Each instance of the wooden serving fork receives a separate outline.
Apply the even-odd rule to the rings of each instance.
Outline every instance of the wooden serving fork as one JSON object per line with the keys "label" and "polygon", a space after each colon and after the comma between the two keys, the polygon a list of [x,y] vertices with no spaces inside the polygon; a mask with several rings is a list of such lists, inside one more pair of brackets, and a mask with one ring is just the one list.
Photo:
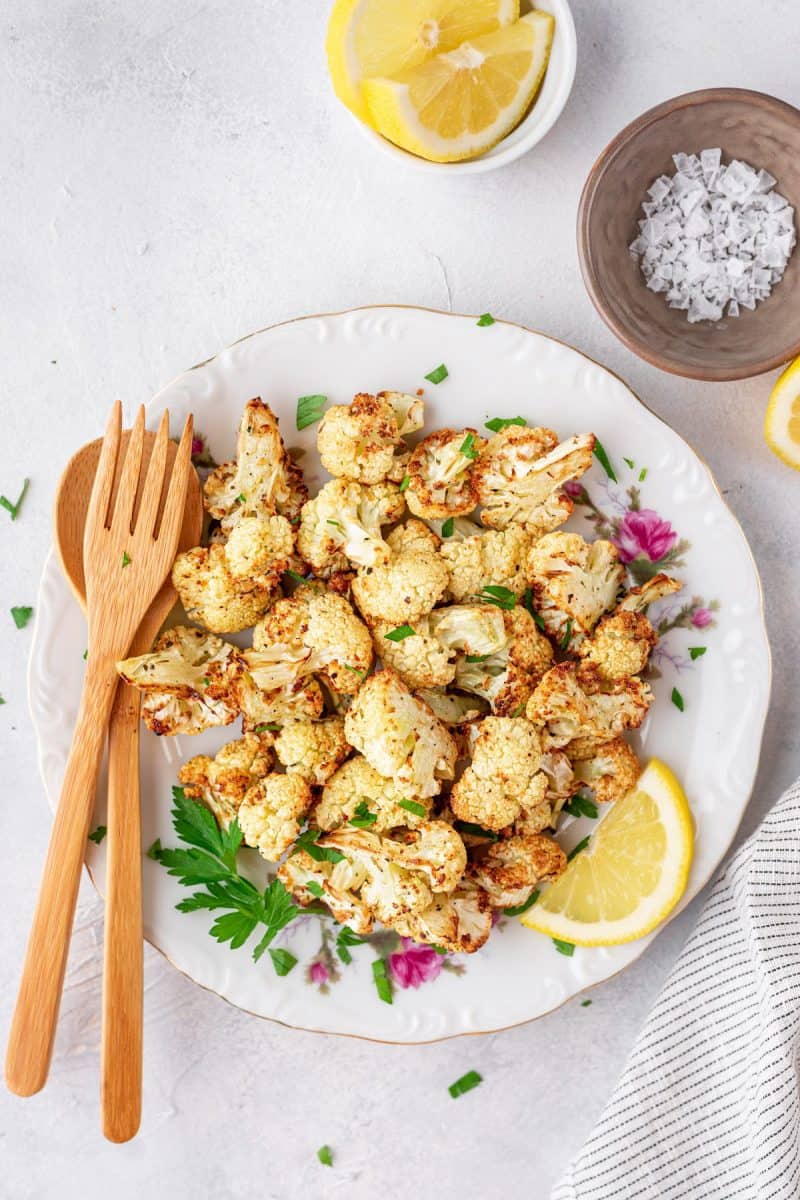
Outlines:
{"label": "wooden serving fork", "polygon": [[165,411],[143,483],[140,489],[144,424],[142,413],[132,430],[115,494],[114,484],[121,439],[121,405],[118,401],[111,412],[93,485],[84,538],[84,556],[89,648],[83,691],[28,944],[18,996],[10,1030],[5,1067],[7,1086],[18,1095],[28,1096],[43,1088],[49,1069],[79,885],[108,723],[117,686],[116,661],[125,657],[146,612],[170,571],[176,553],[191,469],[192,417],[187,419],[171,473],[167,470],[169,418]]}

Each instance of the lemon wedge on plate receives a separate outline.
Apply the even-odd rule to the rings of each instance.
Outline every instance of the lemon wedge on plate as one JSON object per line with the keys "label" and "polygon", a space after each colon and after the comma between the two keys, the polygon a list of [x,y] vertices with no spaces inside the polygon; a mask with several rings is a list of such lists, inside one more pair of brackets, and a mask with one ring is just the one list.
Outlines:
{"label": "lemon wedge on plate", "polygon": [[391,142],[430,161],[449,162],[474,157],[489,150],[517,125],[533,101],[547,67],[554,30],[554,19],[550,13],[535,10],[515,23],[488,34],[467,40],[456,48],[400,73],[396,78],[365,78],[361,87],[373,127]]}
{"label": "lemon wedge on plate", "polygon": [[564,872],[521,919],[526,926],[558,940],[585,946],[612,945],[635,940],[649,933],[671,912],[684,892],[693,855],[694,829],[688,802],[676,778],[666,765],[655,759],[650,762],[633,790],[613,807],[595,830],[588,847],[573,859]]}
{"label": "lemon wedge on plate", "polygon": [[439,52],[452,50],[467,40],[493,31],[519,20],[519,0],[336,0],[329,21],[326,43],[329,70],[336,93],[346,106],[364,121],[371,124],[369,113],[361,93],[361,80],[368,76],[392,76],[420,65]]}
{"label": "lemon wedge on plate", "polygon": [[800,357],[786,368],[775,383],[770,397],[765,420],[765,437],[770,449],[786,463],[796,469],[800,469]]}

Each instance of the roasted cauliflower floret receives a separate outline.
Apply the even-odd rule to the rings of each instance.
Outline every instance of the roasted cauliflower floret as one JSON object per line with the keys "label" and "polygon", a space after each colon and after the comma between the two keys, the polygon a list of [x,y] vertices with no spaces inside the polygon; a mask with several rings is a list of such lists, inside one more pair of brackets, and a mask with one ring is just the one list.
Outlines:
{"label": "roasted cauliflower floret", "polygon": [[274,690],[262,690],[246,668],[235,684],[237,704],[243,718],[242,727],[245,732],[253,731],[260,732],[292,721],[320,719],[324,709],[324,697],[319,683],[313,677],[304,677],[285,687]]}
{"label": "roasted cauliflower floret", "polygon": [[241,738],[224,745],[214,758],[203,755],[193,757],[180,768],[178,777],[187,796],[202,802],[208,807],[222,828],[226,828],[234,818],[248,790],[270,772],[275,758],[269,735],[260,736],[250,733]]}
{"label": "roasted cauliflower floret", "polygon": [[297,774],[313,786],[321,786],[327,783],[352,751],[344,736],[344,723],[342,717],[334,716],[319,722],[301,721],[287,723],[275,739],[275,753],[288,774]]}
{"label": "roasted cauliflower floret", "polygon": [[[279,590],[280,575],[288,563],[288,558],[273,560],[269,568],[254,576],[236,575],[232,573],[227,544],[214,543],[208,547],[196,547],[177,556],[172,569],[172,581],[188,616],[213,632],[237,632],[254,625],[266,610]],[[238,565],[243,565],[243,558],[235,559]]]}
{"label": "roasted cauliflower floret", "polygon": [[537,780],[541,761],[541,744],[535,727],[524,718],[508,718],[488,717],[473,727],[476,732],[472,745],[472,761],[450,792],[450,806],[453,814],[459,819],[496,832],[510,825],[527,809],[540,804],[544,797],[546,780]]}
{"label": "roasted cauliflower floret", "polygon": [[367,485],[343,479],[333,479],[324,485],[315,497],[303,506],[297,542],[299,552],[319,576],[325,576],[346,570],[350,564],[359,567],[370,567],[390,560],[390,550],[381,533],[381,526],[398,520],[405,510],[404,495],[394,483],[379,483]]}
{"label": "roasted cauliflower floret", "polygon": [[506,528],[511,524],[521,524],[540,533],[556,528],[568,518],[573,504],[561,489],[565,483],[581,476],[591,465],[595,439],[592,434],[576,436],[559,445],[555,434],[549,429],[509,426],[492,437],[480,457],[475,473],[479,500],[482,506],[481,520],[484,525],[500,529]]}
{"label": "roasted cauliflower floret", "polygon": [[[433,901],[433,893],[423,872],[406,868],[395,860],[395,843],[365,830],[348,828],[333,832],[320,839],[320,844],[338,851],[343,855],[357,875],[363,878],[359,890],[360,899],[366,904],[375,918],[389,925],[396,919],[427,908]],[[330,877],[335,886],[338,870],[342,864],[336,863]],[[346,890],[357,890],[352,883]]]}
{"label": "roasted cauliflower floret", "polygon": [[524,526],[512,525],[503,530],[477,531],[469,536],[443,539],[440,553],[450,568],[449,596],[455,601],[462,602],[480,594],[487,585],[502,586],[519,596],[527,586],[529,570],[528,559],[535,541],[535,535]]}
{"label": "roasted cauliflower floret", "polygon": [[625,573],[616,548],[611,542],[604,540],[588,543],[580,534],[560,531],[550,533],[540,539],[533,548],[530,557],[534,602],[548,633],[564,648],[577,649],[584,637],[590,635],[602,615],[614,607]]}
{"label": "roasted cauliflower floret", "polygon": [[475,604],[471,605],[451,605],[436,610],[429,616],[429,626],[434,636],[447,650],[474,657],[496,654],[507,648],[509,635],[504,613],[497,606],[490,604]]}
{"label": "roasted cauliflower floret", "polygon": [[294,551],[295,533],[289,521],[284,516],[277,515],[269,517],[243,517],[233,528],[223,548],[230,573],[238,579],[253,579],[265,576],[277,580],[286,568]]}
{"label": "roasted cauliflower floret", "polygon": [[526,609],[518,607],[501,613],[506,635],[503,647],[485,656],[472,654],[461,656],[457,659],[454,685],[461,690],[476,694],[489,702],[494,713],[499,716],[510,716],[526,704],[538,683],[553,661],[553,652],[550,643],[538,630],[533,619]]}
{"label": "roasted cauliflower floret", "polygon": [[410,511],[419,517],[442,520],[453,517],[466,515],[476,509],[478,498],[473,473],[478,457],[486,442],[474,429],[441,429],[429,435],[414,448],[407,465],[408,487],[406,498]]}
{"label": "roasted cauliflower floret", "polygon": [[186,626],[177,626],[164,632],[148,654],[118,662],[117,670],[123,680],[144,693],[141,712],[142,720],[151,731],[160,735],[195,734],[214,726],[224,726],[234,721],[238,713],[237,684],[244,670],[244,660],[237,648],[206,632]]}
{"label": "roasted cauliflower floret", "polygon": [[422,821],[414,828],[397,835],[391,852],[393,861],[411,870],[422,872],[427,878],[433,892],[453,892],[464,874],[467,863],[466,849],[463,841],[452,825],[440,820]]}
{"label": "roasted cauliflower floret", "polygon": [[591,789],[598,803],[607,803],[621,799],[635,787],[642,770],[641,764],[631,747],[621,738],[615,738],[598,749],[592,758],[583,758],[573,763],[576,782]]}
{"label": "roasted cauliflower floret", "polygon": [[[357,754],[343,763],[328,780],[313,813],[314,824],[324,831],[332,831],[348,824],[353,817],[365,812],[376,819],[368,827],[371,832],[381,834],[400,826],[414,827],[429,814],[432,804],[431,798],[421,798],[399,784],[393,779],[384,777],[361,755]],[[426,814],[424,818],[414,811],[421,806]],[[403,802],[412,804],[413,808],[402,807]]]}
{"label": "roasted cauliflower floret", "polygon": [[372,625],[383,622],[395,625],[411,624],[432,611],[445,594],[449,580],[449,569],[438,553],[436,536],[419,521],[411,521],[391,533],[388,541],[392,557],[383,564],[360,569],[352,583],[353,597],[365,620]]}
{"label": "roasted cauliflower floret", "polygon": [[452,680],[455,673],[454,654],[444,647],[430,631],[431,615],[417,618],[414,625],[413,633],[395,641],[398,627],[390,623],[377,623],[372,629],[375,652],[387,666],[395,670],[411,690],[441,686],[445,686]]}
{"label": "roasted cauliflower floret", "polygon": [[468,877],[485,891],[493,908],[519,907],[528,900],[538,884],[556,879],[565,869],[567,860],[564,852],[552,838],[542,834],[530,834],[511,837],[494,843],[468,867]]}
{"label": "roasted cauliflower floret", "polygon": [[565,662],[553,667],[542,679],[529,701],[526,710],[527,718],[543,729],[543,744],[545,749],[566,748],[571,758],[590,756],[595,749],[613,740],[626,729],[638,728],[643,722],[653,698],[652,691],[646,683],[634,677],[604,690],[599,675],[594,667]]}
{"label": "roasted cauliflower floret", "polygon": [[228,533],[244,517],[264,518],[278,513],[295,522],[308,494],[301,469],[292,461],[283,444],[277,420],[268,405],[258,398],[249,401],[244,408],[237,439],[237,457],[235,461],[224,463],[209,475],[204,486],[204,503],[211,516],[220,521],[224,532]]}
{"label": "roasted cauliflower floret", "polygon": [[269,774],[251,787],[240,804],[237,815],[245,844],[256,849],[267,861],[274,862],[289,848],[299,835],[302,823],[313,802],[313,794],[307,781],[297,774]]}
{"label": "roasted cauliflower floret", "polygon": [[415,913],[395,920],[392,925],[396,932],[417,942],[434,945],[453,953],[473,953],[483,946],[491,933],[492,923],[491,909],[488,894],[473,885],[461,887],[451,894],[439,894],[434,896],[432,904],[422,912]]}
{"label": "roasted cauliflower floret", "polygon": [[249,671],[259,688],[269,691],[290,686],[305,675],[317,673],[339,693],[354,693],[373,663],[372,639],[368,629],[356,615],[347,599],[316,584],[300,586],[290,597],[278,600],[254,630],[252,650],[243,652]]}
{"label": "roasted cauliflower floret", "polygon": [[656,631],[644,611],[652,602],[679,591],[682,584],[660,573],[640,587],[633,588],[621,600],[614,611],[600,620],[591,637],[582,642],[578,648],[578,654],[588,662],[595,664],[602,679],[614,683],[644,671],[651,652],[658,640]]}
{"label": "roasted cauliflower floret", "polygon": [[440,791],[442,779],[452,779],[457,753],[456,743],[425,703],[416,698],[393,671],[386,669],[364,681],[345,717],[345,732],[348,742],[365,757],[380,774],[412,789],[414,794],[423,797],[436,795]]}
{"label": "roasted cauliflower floret", "polygon": [[405,449],[402,436],[421,428],[425,404],[420,397],[394,392],[382,392],[375,395],[359,392],[349,405],[336,405],[326,410],[317,430],[317,443],[322,463],[331,475],[367,484],[373,484],[396,476],[397,456]]}
{"label": "roasted cauliflower floret", "polygon": [[306,850],[294,850],[278,869],[277,876],[298,902],[304,907],[320,899],[319,890],[335,919],[342,925],[346,925],[359,935],[365,935],[371,932],[373,927],[373,916],[369,907],[357,892],[366,879],[366,872],[360,867],[356,867],[345,857],[334,865],[327,861],[316,862]]}
{"label": "roasted cauliflower floret", "polygon": [[457,726],[471,722],[487,713],[489,705],[477,697],[448,692],[441,688],[420,688],[416,695],[430,707],[436,717],[446,725]]}
{"label": "roasted cauliflower floret", "polygon": [[572,762],[565,751],[551,749],[542,754],[541,772],[546,778],[545,800],[550,809],[552,822],[557,817],[563,807],[580,788],[580,783],[576,781]]}

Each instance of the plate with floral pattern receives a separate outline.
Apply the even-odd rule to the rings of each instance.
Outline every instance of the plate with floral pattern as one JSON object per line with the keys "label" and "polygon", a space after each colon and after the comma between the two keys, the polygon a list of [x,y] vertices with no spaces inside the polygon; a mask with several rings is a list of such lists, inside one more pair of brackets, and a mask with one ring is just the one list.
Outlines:
{"label": "plate with floral pattern", "polygon": [[[643,760],[656,755],[671,765],[688,795],[696,825],[696,852],[684,905],[705,885],[733,838],[753,787],[770,687],[770,662],[758,573],[741,528],[725,504],[707,468],[688,445],[640,402],[619,378],[566,344],[508,322],[404,307],[376,307],[291,321],[250,335],[167,385],[150,403],[150,421],[166,406],[178,423],[195,413],[197,465],[231,458],[244,402],[256,395],[270,402],[313,491],[323,480],[313,429],[295,430],[297,398],[320,393],[331,403],[347,403],[357,391],[425,389],[427,430],[455,424],[482,428],[491,417],[521,415],[531,423],[551,426],[562,436],[593,431],[607,452],[609,473],[599,461],[572,489],[576,509],[569,525],[588,536],[612,539],[636,584],[664,569],[684,581],[684,591],[659,603],[650,614],[661,636],[649,672],[656,699],[634,743]],[[267,955],[254,962],[255,936],[234,950],[208,936],[213,913],[175,909],[187,891],[156,861],[143,857],[145,936],[189,977],[247,1011],[291,1026],[394,1042],[420,1042],[507,1027],[544,1015],[577,993],[619,972],[643,952],[653,936],[617,948],[576,948],[570,957],[511,917],[501,916],[487,945],[472,956],[443,955],[380,929],[355,946],[344,945],[332,920],[316,914],[300,914],[272,943],[289,973],[279,975]],[[29,678],[30,701],[43,778],[51,804],[58,795],[79,699],[86,634],[84,619],[52,553],[44,567]],[[212,753],[237,733],[233,726],[192,737],[157,738],[143,730],[141,749],[143,844],[177,845],[171,818],[171,793],[180,764],[195,753]],[[104,890],[106,846],[90,844],[86,859],[100,893]],[[567,850],[591,829],[588,817],[563,826],[558,836]],[[255,852],[240,852],[240,872],[263,884]],[[95,824],[104,824],[102,788],[96,805]]]}

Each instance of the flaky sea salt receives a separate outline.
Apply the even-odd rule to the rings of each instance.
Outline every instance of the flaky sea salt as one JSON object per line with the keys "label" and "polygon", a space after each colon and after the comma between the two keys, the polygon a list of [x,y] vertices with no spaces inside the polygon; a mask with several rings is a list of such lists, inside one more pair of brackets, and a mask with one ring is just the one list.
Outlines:
{"label": "flaky sea salt", "polygon": [[754,309],[782,278],[796,242],[794,211],[785,198],[773,190],[777,180],[767,172],[736,159],[724,165],[720,148],[702,150],[700,155],[680,153],[673,155],[676,174],[659,176],[648,189],[638,235],[630,247],[651,290],[664,294],[670,307],[685,310],[690,323],[738,316],[741,308]]}

